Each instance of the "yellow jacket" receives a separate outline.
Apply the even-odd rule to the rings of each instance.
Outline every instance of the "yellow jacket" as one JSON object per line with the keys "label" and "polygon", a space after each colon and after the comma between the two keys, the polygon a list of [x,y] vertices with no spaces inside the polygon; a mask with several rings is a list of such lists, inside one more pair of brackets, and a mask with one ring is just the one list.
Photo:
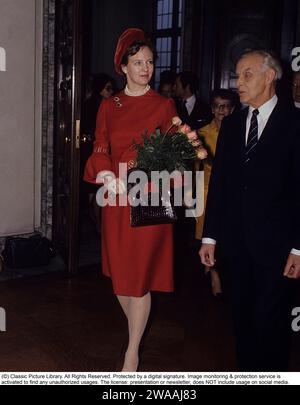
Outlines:
{"label": "yellow jacket", "polygon": [[[218,135],[219,130],[214,118],[211,122],[211,123],[202,128],[198,130],[198,134],[208,152],[208,158],[204,162],[204,200],[206,205],[206,200],[207,196],[210,177],[212,165],[212,160],[215,154]],[[202,236],[204,220],[205,210],[203,215],[197,218],[197,221],[195,233],[195,239],[202,239]],[[195,166],[196,170],[199,170],[199,161],[196,161]]]}

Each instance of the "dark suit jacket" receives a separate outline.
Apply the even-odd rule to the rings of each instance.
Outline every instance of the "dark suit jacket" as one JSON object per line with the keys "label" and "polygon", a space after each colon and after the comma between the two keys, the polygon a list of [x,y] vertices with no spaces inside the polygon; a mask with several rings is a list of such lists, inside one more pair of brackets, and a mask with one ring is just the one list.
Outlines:
{"label": "dark suit jacket", "polygon": [[182,121],[190,126],[194,130],[201,128],[206,125],[211,121],[213,117],[210,106],[207,104],[202,102],[197,98],[194,107],[190,115],[188,115],[187,110],[183,106],[182,101],[176,99],[176,108],[179,116]]}
{"label": "dark suit jacket", "polygon": [[244,159],[246,124],[248,108],[224,119],[220,131],[210,183],[207,201],[205,222],[203,236],[217,239],[226,257],[233,260],[237,249],[245,245],[253,258],[267,264],[274,260],[281,260],[289,253],[292,248],[300,249],[300,119],[299,112],[292,108],[283,106],[278,102],[270,116],[251,160],[245,166]]}

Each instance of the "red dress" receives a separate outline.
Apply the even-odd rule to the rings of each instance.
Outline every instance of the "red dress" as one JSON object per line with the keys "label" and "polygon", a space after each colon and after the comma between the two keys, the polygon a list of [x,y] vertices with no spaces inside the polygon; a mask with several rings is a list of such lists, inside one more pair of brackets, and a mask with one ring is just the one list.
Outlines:
{"label": "red dress", "polygon": [[[130,224],[130,209],[129,205],[125,207],[117,206],[106,206],[102,208],[102,270],[105,275],[111,277],[114,291],[116,295],[141,297],[151,290],[173,292],[173,226],[169,224],[148,226],[132,228]],[[165,130],[170,126],[171,118],[177,115],[173,100],[162,97],[153,90],[149,90],[144,96],[130,97],[121,92],[114,97],[102,102],[97,116],[96,139],[94,146],[94,151],[87,163],[85,170],[84,180],[94,183],[97,173],[103,170],[112,170],[118,178],[119,162],[126,163],[134,157],[133,141],[141,142],[146,129],[150,135],[157,128]]]}

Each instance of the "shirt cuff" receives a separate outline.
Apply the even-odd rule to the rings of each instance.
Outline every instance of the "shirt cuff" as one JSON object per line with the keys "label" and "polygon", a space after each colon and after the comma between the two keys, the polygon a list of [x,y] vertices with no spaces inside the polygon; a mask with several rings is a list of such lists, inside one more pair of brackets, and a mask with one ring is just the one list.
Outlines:
{"label": "shirt cuff", "polygon": [[[216,240],[209,238],[202,238],[202,243],[205,244],[211,244],[216,245]],[[292,249],[290,253],[295,255],[299,255],[300,257],[300,250],[294,249]]]}
{"label": "shirt cuff", "polygon": [[202,238],[202,243],[205,244],[211,244],[216,245],[216,240],[209,238]]}

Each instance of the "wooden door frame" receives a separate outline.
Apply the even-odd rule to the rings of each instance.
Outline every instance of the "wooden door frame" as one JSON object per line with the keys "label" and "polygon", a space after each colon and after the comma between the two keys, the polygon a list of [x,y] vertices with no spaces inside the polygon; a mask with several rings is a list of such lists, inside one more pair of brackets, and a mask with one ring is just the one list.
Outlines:
{"label": "wooden door frame", "polygon": [[[59,106],[59,79],[58,74],[59,64],[58,53],[56,50],[55,103],[55,124],[54,137],[65,136],[68,141],[67,146],[70,148],[69,187],[66,204],[67,218],[64,252],[61,253],[65,260],[67,272],[71,275],[78,274],[79,244],[79,236],[78,232],[79,218],[79,188],[80,166],[80,125],[81,103],[81,79],[82,57],[82,10],[83,0],[71,0],[73,4],[72,23],[72,52],[71,85],[71,125],[68,134],[61,130],[58,104]],[[53,241],[60,247],[60,240],[58,212],[59,207],[57,183],[59,174],[58,174],[56,165],[54,165],[53,204]],[[58,50],[59,31],[59,27],[56,27],[56,47]],[[57,13],[55,21],[59,22],[59,17]],[[60,0],[56,0],[56,5],[59,5]],[[59,13],[59,6],[55,8]]]}
{"label": "wooden door frame", "polygon": [[82,0],[74,0],[73,36],[73,65],[72,70],[73,74],[72,83],[72,126],[71,149],[71,162],[77,162],[77,164],[71,164],[70,189],[70,225],[68,229],[69,252],[68,261],[68,269],[69,273],[73,274],[78,272],[79,249],[79,189],[80,167],[80,127],[81,105],[81,91],[82,59]]}

